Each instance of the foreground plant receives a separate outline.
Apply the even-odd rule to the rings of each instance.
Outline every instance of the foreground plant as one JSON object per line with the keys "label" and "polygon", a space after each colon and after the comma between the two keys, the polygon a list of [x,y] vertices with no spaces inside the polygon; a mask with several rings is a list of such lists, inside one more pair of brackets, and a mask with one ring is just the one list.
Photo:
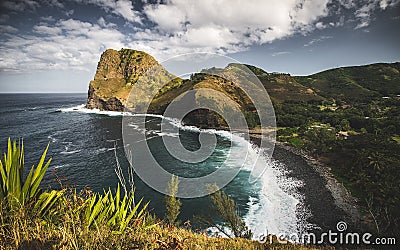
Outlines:
{"label": "foreground plant", "polygon": [[115,229],[114,232],[118,233],[122,233],[126,228],[132,219],[144,226],[145,212],[149,203],[146,203],[140,210],[139,208],[143,200],[143,198],[135,205],[133,207],[134,201],[134,192],[125,193],[121,200],[121,190],[119,184],[115,195],[114,197],[110,189],[102,195],[100,194],[96,194],[86,200],[85,217],[88,228],[104,224]]}
{"label": "foreground plant", "polygon": [[[112,235],[127,233],[132,230],[139,231],[146,230],[157,225],[149,221],[146,210],[149,203],[142,205],[143,197],[136,205],[134,201],[134,191],[121,193],[120,185],[118,185],[115,195],[109,190],[103,194],[94,194],[89,192],[77,194],[75,189],[50,190],[43,191],[39,186],[51,162],[51,158],[46,161],[46,155],[48,151],[49,145],[45,149],[36,167],[32,167],[24,180],[24,147],[22,141],[12,141],[8,138],[7,150],[0,162],[0,250],[4,246],[22,247],[26,240],[31,249],[30,241],[39,242],[49,234],[61,244],[66,244],[73,248],[78,249],[85,244],[77,237],[82,237],[94,242],[106,241],[111,239],[104,239],[99,235],[108,235],[113,239]],[[92,236],[91,230],[96,228],[98,238]]]}
{"label": "foreground plant", "polygon": [[24,150],[23,141],[19,141],[18,145],[16,140],[12,143],[9,137],[7,147],[7,152],[3,154],[3,159],[0,160],[0,202],[6,202],[8,206],[11,210],[16,210],[29,204],[34,203],[34,210],[38,213],[43,215],[51,211],[55,204],[62,196],[65,190],[58,191],[54,190],[49,193],[45,192],[42,192],[39,186],[51,162],[52,158],[48,159],[45,164],[46,155],[49,147],[49,143],[41,156],[36,168],[33,164],[25,180],[23,180],[24,172]]}
{"label": "foreground plant", "polygon": [[[235,201],[224,192],[218,188],[219,187],[215,184],[208,187],[211,193],[209,197],[212,203],[212,205],[210,213],[205,215],[200,216],[196,216],[196,220],[205,225],[209,227],[215,227],[218,231],[222,233],[231,239],[233,235],[236,238],[240,238],[251,239],[252,235],[251,231],[243,220],[240,216]],[[215,218],[219,218],[222,222],[217,222]]]}
{"label": "foreground plant", "polygon": [[177,199],[176,196],[178,192],[179,184],[178,176],[176,176],[172,175],[172,177],[170,181],[166,190],[167,194],[164,201],[165,203],[166,208],[165,217],[166,221],[171,225],[175,225],[180,224],[176,221],[180,211],[181,203],[180,199]]}

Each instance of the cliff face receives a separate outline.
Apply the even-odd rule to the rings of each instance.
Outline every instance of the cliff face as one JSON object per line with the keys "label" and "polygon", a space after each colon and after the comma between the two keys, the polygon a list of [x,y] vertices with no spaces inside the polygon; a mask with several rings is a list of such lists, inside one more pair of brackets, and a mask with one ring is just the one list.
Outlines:
{"label": "cliff face", "polygon": [[115,111],[123,111],[125,103],[133,85],[141,75],[145,73],[149,69],[157,64],[156,60],[145,52],[127,49],[122,49],[118,51],[111,49],[107,49],[101,56],[94,79],[89,83],[88,100],[87,98],[86,108]]}

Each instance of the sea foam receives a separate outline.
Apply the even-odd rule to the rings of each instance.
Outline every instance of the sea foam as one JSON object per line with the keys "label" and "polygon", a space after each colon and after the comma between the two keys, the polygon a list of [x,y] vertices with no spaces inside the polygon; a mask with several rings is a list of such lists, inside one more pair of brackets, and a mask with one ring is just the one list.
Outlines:
{"label": "sea foam", "polygon": [[[246,223],[253,233],[253,238],[258,239],[261,235],[270,234],[281,234],[288,235],[305,233],[300,230],[308,227],[306,220],[307,216],[298,214],[300,211],[305,212],[304,203],[304,196],[298,193],[296,188],[304,184],[300,181],[289,178],[283,165],[273,159],[269,159],[265,156],[260,148],[257,148],[240,135],[229,131],[212,129],[203,129],[193,126],[183,125],[179,120],[155,114],[133,114],[125,112],[107,111],[103,111],[96,109],[87,109],[83,104],[78,106],[60,109],[61,112],[78,112],[111,116],[144,116],[160,118],[166,121],[182,130],[200,133],[208,133],[217,135],[228,139],[232,142],[233,146],[229,152],[233,157],[230,162],[225,163],[229,166],[235,167],[235,159],[241,162],[244,156],[246,160],[242,166],[242,170],[252,172],[256,164],[262,164],[261,168],[264,172],[257,174],[255,183],[248,183],[258,189],[257,195],[250,196],[247,204],[249,208],[247,214],[243,216]],[[179,136],[176,134],[171,134],[159,132],[157,136]],[[136,124],[131,127],[138,128]]]}

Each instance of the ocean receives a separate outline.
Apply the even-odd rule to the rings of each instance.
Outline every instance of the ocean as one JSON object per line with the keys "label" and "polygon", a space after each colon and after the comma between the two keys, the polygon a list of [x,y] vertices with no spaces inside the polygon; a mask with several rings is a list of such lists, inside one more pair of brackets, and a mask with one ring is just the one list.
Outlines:
{"label": "ocean", "polygon": [[[114,147],[122,168],[125,172],[129,165],[123,149],[122,132],[122,114],[111,112],[101,112],[85,109],[82,105],[86,102],[87,94],[0,94],[0,149],[5,153],[8,136],[14,139],[23,138],[25,149],[25,163],[26,169],[37,162],[46,146],[50,142],[49,155],[53,158],[42,184],[43,188],[59,188],[56,178],[62,180],[63,185],[73,186],[79,190],[88,188],[99,193],[108,188],[115,189],[118,183],[118,179],[115,173],[116,161]],[[259,154],[258,149],[239,136],[227,136],[217,132],[217,143],[214,151],[207,160],[193,164],[184,163],[169,156],[163,144],[163,137],[178,136],[185,148],[196,150],[199,146],[199,130],[183,126],[179,131],[179,135],[160,132],[160,122],[163,117],[151,117],[145,130],[149,147],[164,169],[178,176],[204,176],[216,170],[232,151],[239,163],[250,145],[249,160],[236,176],[223,190],[237,202],[239,212],[256,237],[267,232],[274,234],[284,234],[301,233],[307,226],[307,218],[304,214],[304,196],[297,191],[303,182],[289,175],[283,163],[273,159],[260,158],[267,168],[260,179],[253,183],[249,182],[251,166]],[[135,176],[136,196],[150,202],[149,207],[151,212],[163,219],[164,213],[163,196]],[[207,197],[190,199],[182,199],[182,208],[179,217],[180,221],[193,220],[193,215],[200,215],[209,209],[210,203]],[[235,159],[229,163],[235,168]]]}

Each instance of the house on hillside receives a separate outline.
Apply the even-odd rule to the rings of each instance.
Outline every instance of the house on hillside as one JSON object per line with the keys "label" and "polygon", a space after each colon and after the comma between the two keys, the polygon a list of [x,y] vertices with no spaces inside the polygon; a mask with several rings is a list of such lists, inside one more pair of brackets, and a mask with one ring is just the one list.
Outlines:
{"label": "house on hillside", "polygon": [[347,140],[349,135],[348,131],[339,131],[336,135],[337,138]]}

